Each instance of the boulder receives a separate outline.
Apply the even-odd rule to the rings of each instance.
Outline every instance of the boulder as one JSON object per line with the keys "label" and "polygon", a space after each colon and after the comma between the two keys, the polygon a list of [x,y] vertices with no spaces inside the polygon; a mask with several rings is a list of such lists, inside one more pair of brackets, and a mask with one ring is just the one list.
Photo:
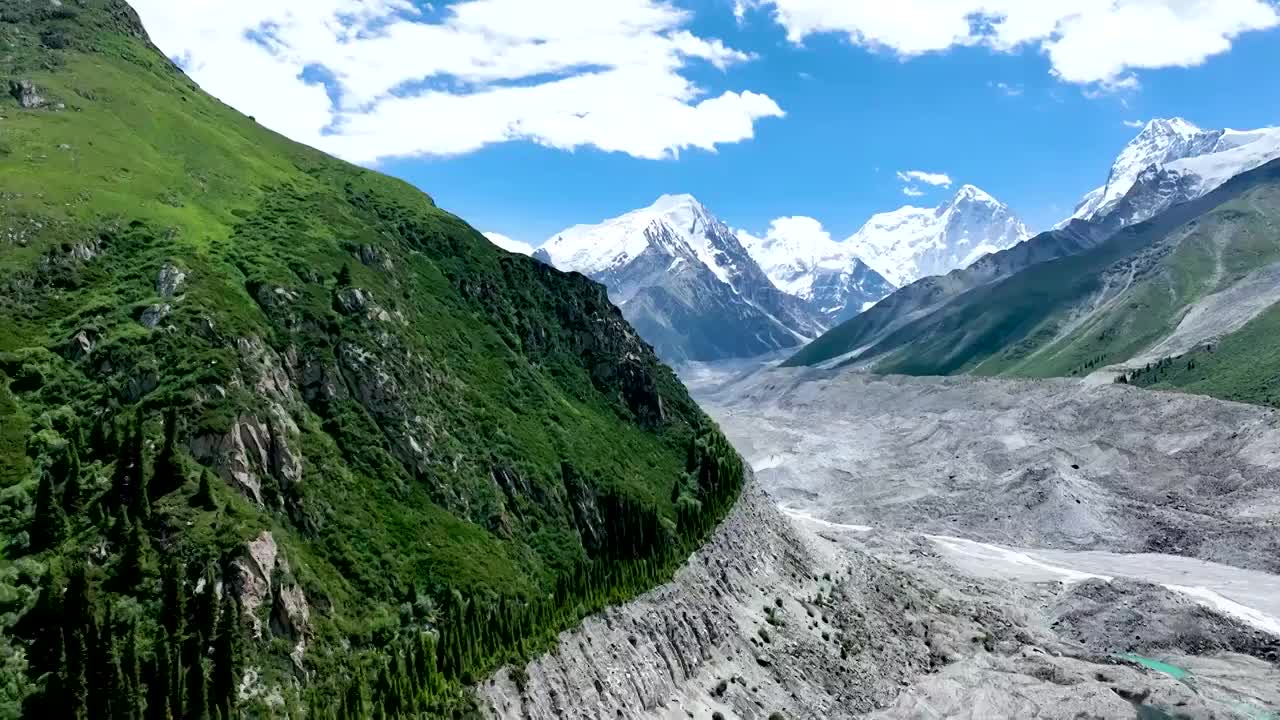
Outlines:
{"label": "boulder", "polygon": [[145,309],[140,317],[140,322],[146,327],[150,329],[156,328],[171,312],[171,306],[168,304],[153,304]]}
{"label": "boulder", "polygon": [[9,93],[19,104],[23,109],[39,109],[48,105],[48,101],[39,92],[35,85],[29,80],[11,80],[9,84]]}
{"label": "boulder", "polygon": [[162,298],[171,298],[175,297],[187,278],[187,274],[172,263],[166,263],[161,268],[156,279],[156,291]]}
{"label": "boulder", "polygon": [[92,352],[95,346],[96,335],[86,330],[80,330],[68,343],[65,352],[67,357],[73,361],[77,361],[86,357]]}

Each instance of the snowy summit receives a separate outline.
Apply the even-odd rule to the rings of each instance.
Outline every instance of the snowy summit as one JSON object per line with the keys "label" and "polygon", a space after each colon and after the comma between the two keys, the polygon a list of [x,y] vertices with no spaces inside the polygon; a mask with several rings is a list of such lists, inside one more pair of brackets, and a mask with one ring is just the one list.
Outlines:
{"label": "snowy summit", "polygon": [[1122,151],[1113,164],[1105,185],[1087,194],[1072,215],[1072,219],[1098,219],[1117,211],[1124,212],[1125,224],[1140,222],[1152,217],[1175,203],[1188,201],[1205,195],[1236,175],[1256,168],[1280,156],[1280,127],[1242,131],[1229,129],[1205,130],[1182,118],[1152,119]]}
{"label": "snowy summit", "polygon": [[1010,248],[1031,236],[1028,228],[1008,207],[974,185],[963,185],[951,199],[935,208],[904,207],[894,211],[875,215],[847,241],[850,250],[892,283],[903,286],[927,276],[946,274],[953,270],[966,267],[983,256]]}

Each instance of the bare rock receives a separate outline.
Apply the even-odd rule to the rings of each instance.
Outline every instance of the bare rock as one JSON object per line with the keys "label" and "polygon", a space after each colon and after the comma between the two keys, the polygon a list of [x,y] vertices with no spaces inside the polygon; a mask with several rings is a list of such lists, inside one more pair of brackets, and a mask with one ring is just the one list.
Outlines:
{"label": "bare rock", "polygon": [[186,280],[187,274],[172,263],[165,263],[160,270],[157,277],[156,288],[159,295],[165,298],[174,298]]}
{"label": "bare rock", "polygon": [[301,587],[295,583],[280,586],[275,594],[272,619],[272,630],[275,635],[290,639],[295,643],[290,655],[298,667],[302,667],[302,662],[311,631],[309,604]]}
{"label": "bare rock", "polygon": [[9,93],[19,104],[23,109],[39,109],[48,106],[47,100],[30,80],[11,80],[9,84]]}
{"label": "bare rock", "polygon": [[244,555],[232,562],[236,585],[235,590],[239,599],[242,612],[253,628],[255,638],[262,639],[262,624],[258,616],[258,611],[271,597],[271,581],[276,566],[278,547],[271,532],[263,530],[256,539],[247,542]]}
{"label": "bare rock", "polygon": [[[342,371],[355,397],[374,418],[387,436],[394,455],[412,472],[423,473],[429,465],[433,433],[426,419],[412,412],[406,399],[404,390],[384,355],[374,353],[348,342],[339,343],[337,352]],[[429,390],[429,384],[425,382],[414,390],[421,392]]]}
{"label": "bare rock", "polygon": [[[272,635],[293,641],[294,645],[290,655],[300,669],[312,631],[309,603],[302,588],[293,580],[287,560],[281,552],[271,532],[263,531],[253,540],[247,543],[241,556],[232,562],[236,592],[246,621],[251,625],[255,639],[262,640],[268,627]],[[265,625],[262,608],[270,607],[269,626]]]}
{"label": "bare rock", "polygon": [[150,329],[155,329],[171,312],[171,306],[168,304],[153,304],[146,308],[140,317],[140,322],[146,327]]}
{"label": "bare rock", "polygon": [[367,244],[360,247],[358,253],[360,261],[366,266],[388,272],[393,270],[394,266],[391,260],[381,249]]}
{"label": "bare rock", "polygon": [[270,466],[270,449],[271,435],[263,422],[254,417],[242,416],[236,418],[231,427],[225,434],[203,434],[192,439],[189,448],[193,456],[201,462],[211,466],[220,477],[260,506],[264,505],[262,484],[259,474]]}
{"label": "bare rock", "polygon": [[373,300],[372,295],[369,291],[355,287],[345,287],[338,290],[335,301],[337,309],[344,314],[350,316],[362,316],[372,321],[387,322],[391,320],[391,315]]}
{"label": "bare rock", "polygon": [[140,368],[129,376],[122,389],[122,398],[129,403],[133,403],[155,390],[159,384],[159,377],[154,369],[146,368]]}
{"label": "bare rock", "polygon": [[96,334],[86,330],[81,330],[68,342],[65,351],[67,357],[73,361],[77,361],[90,355],[96,344]]}

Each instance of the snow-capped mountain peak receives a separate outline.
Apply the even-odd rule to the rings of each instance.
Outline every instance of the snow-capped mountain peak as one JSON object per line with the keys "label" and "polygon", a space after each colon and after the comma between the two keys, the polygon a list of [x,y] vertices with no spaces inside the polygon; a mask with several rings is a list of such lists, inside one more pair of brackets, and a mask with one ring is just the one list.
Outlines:
{"label": "snow-capped mountain peak", "polygon": [[1003,203],[1001,203],[988,193],[973,185],[969,184],[964,184],[950,201],[939,208],[939,210],[948,207],[964,203],[976,203],[1003,207]]}
{"label": "snow-capped mountain peak", "polygon": [[734,269],[732,261],[715,242],[715,236],[730,233],[692,194],[662,195],[651,205],[593,225],[576,225],[559,233],[540,248],[556,267],[577,271],[587,275],[606,273],[626,266],[652,247],[675,258],[691,255],[713,272],[722,282],[728,282]]}
{"label": "snow-capped mountain peak", "polygon": [[849,249],[892,283],[902,287],[922,277],[944,274],[971,264],[982,256],[1012,247],[1030,236],[1028,229],[1009,208],[978,187],[966,184],[961,187],[952,198],[934,208],[903,207],[897,210],[875,215],[847,241]]}
{"label": "snow-capped mountain peak", "polygon": [[896,288],[862,261],[847,243],[836,242],[817,220],[807,217],[787,217],[774,220],[764,236],[756,236],[744,231],[737,232],[742,242],[776,287],[789,294],[807,301],[833,322],[840,322],[862,311],[869,304],[879,301]]}
{"label": "snow-capped mountain peak", "polygon": [[1125,223],[1141,222],[1175,203],[1194,199],[1213,190],[1234,175],[1250,170],[1280,155],[1280,144],[1276,139],[1277,128],[1250,130],[1205,130],[1182,118],[1152,119],[1123,149],[1114,162],[1105,185],[1087,194],[1072,215],[1072,219],[1097,219],[1121,209]]}
{"label": "snow-capped mountain peak", "polygon": [[779,291],[743,246],[736,234],[691,195],[663,195],[650,205],[593,225],[577,225],[554,235],[534,255],[562,270],[578,271],[607,286],[611,298],[624,313],[667,359],[707,359],[770,351],[793,346],[826,330],[821,316],[801,300]]}

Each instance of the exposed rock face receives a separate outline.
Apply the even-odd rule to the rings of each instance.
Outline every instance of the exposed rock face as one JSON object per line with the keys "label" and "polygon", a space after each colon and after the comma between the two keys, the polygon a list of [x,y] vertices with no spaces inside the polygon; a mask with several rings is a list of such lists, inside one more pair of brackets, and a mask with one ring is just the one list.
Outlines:
{"label": "exposed rock face", "polygon": [[382,249],[367,244],[360,247],[358,253],[359,259],[365,266],[377,269],[386,272],[390,272],[394,270],[394,265],[392,261]]}
{"label": "exposed rock face", "polygon": [[[302,589],[292,578],[288,562],[280,551],[271,532],[263,531],[254,540],[247,542],[243,555],[232,561],[235,589],[245,619],[253,629],[254,638],[261,640],[268,626],[273,636],[287,638],[295,643],[291,656],[300,669],[311,631],[309,604]],[[264,623],[263,608],[269,609],[269,616]]]}
{"label": "exposed rock face", "polygon": [[369,291],[353,287],[346,287],[338,290],[335,299],[336,308],[345,315],[354,316],[363,316],[369,320],[380,322],[387,322],[391,320],[391,315],[374,301]]}
{"label": "exposed rock face", "polygon": [[23,109],[39,109],[48,105],[47,101],[32,82],[25,80],[10,80],[9,85],[9,93]]}
{"label": "exposed rock face", "polygon": [[220,477],[260,505],[264,505],[269,494],[264,492],[263,479],[270,478],[276,482],[270,495],[277,496],[302,480],[303,466],[298,427],[291,411],[301,405],[301,399],[291,381],[281,357],[257,338],[242,338],[236,341],[242,364],[241,376],[236,383],[250,390],[262,402],[258,414],[239,414],[225,433],[209,433],[192,438],[190,449],[196,459],[212,467]]}
{"label": "exposed rock face", "polygon": [[254,637],[262,639],[262,624],[258,617],[258,611],[271,597],[271,583],[276,564],[278,548],[272,533],[264,530],[258,537],[246,544],[245,555],[233,561],[232,566],[236,574],[236,590],[242,611],[254,629]]}
{"label": "exposed rock face", "polygon": [[222,479],[238,489],[260,506],[264,504],[263,490],[259,473],[269,465],[270,433],[257,418],[241,416],[235,419],[230,430],[221,435],[204,435],[193,438],[190,444],[192,455],[199,461],[209,464]]}
{"label": "exposed rock face", "polygon": [[85,358],[92,352],[96,344],[94,334],[89,331],[81,330],[68,342],[65,353],[68,358],[75,361]]}
{"label": "exposed rock face", "polygon": [[142,325],[150,329],[155,329],[171,313],[171,306],[168,304],[153,304],[145,309],[140,317],[140,321]]}
{"label": "exposed rock face", "polygon": [[163,298],[172,298],[176,296],[187,278],[187,274],[172,263],[166,263],[160,270],[157,277],[156,286],[157,293]]}
{"label": "exposed rock face", "polygon": [[[385,359],[386,353],[375,353],[352,343],[343,342],[337,347],[338,361],[351,393],[378,423],[390,443],[393,454],[410,470],[416,473],[424,473],[428,468],[434,433],[427,419],[412,412],[397,374]],[[413,392],[428,392],[431,386],[429,373],[417,373],[422,381]]]}

